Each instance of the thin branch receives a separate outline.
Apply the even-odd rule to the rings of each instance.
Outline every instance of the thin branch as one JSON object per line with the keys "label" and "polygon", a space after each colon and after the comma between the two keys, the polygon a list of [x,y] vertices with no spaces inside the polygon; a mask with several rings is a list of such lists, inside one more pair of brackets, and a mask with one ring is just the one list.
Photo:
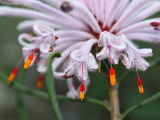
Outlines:
{"label": "thin branch", "polygon": [[[45,92],[40,91],[31,89],[19,83],[15,82],[10,86],[10,87],[16,90],[24,93],[30,95],[45,99],[49,99],[48,94]],[[86,98],[83,103],[90,103],[98,105],[103,107],[107,110],[110,111],[110,106],[99,100],[98,100],[91,98]],[[57,97],[59,101],[70,102],[77,102],[82,103],[80,100],[67,98],[66,96],[61,95],[57,95]],[[8,81],[7,78],[8,80],[7,76],[3,75],[5,74],[0,73],[0,82],[1,82],[7,86],[9,87]]]}
{"label": "thin branch", "polygon": [[159,99],[160,99],[160,92],[157,92],[157,93],[147,99],[146,99],[135,105],[134,105],[125,111],[121,116],[119,120],[123,120],[124,118],[125,117],[130,113],[135,110],[140,108],[147,104],[151,103]]}
{"label": "thin branch", "polygon": [[[109,84],[108,84],[109,86],[108,85],[109,89],[109,94],[111,106],[111,114],[110,112],[111,116],[111,120],[118,120],[118,119],[120,115],[119,101],[118,90],[118,83],[113,87]],[[109,83],[109,81],[107,82]]]}

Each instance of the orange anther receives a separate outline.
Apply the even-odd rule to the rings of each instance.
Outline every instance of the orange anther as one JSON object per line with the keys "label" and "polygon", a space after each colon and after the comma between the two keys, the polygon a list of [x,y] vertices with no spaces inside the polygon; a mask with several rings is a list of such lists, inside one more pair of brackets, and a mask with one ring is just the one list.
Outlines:
{"label": "orange anther", "polygon": [[18,69],[17,66],[12,72],[9,77],[8,79],[8,83],[11,83],[14,79],[17,73]]}
{"label": "orange anther", "polygon": [[50,52],[54,51],[53,50],[53,47],[50,47],[49,53]]}
{"label": "orange anther", "polygon": [[85,86],[83,82],[82,81],[80,88],[80,98],[82,102],[84,100],[84,96]]}
{"label": "orange anther", "polygon": [[144,90],[142,84],[141,86],[138,86],[139,92],[142,96],[144,92]]}
{"label": "orange anther", "polygon": [[113,67],[111,67],[110,70],[110,82],[111,86],[115,86],[116,82],[115,73],[115,71]]}
{"label": "orange anther", "polygon": [[28,69],[29,68],[34,56],[33,52],[32,54],[30,54],[27,60],[24,65],[24,69]]}
{"label": "orange anther", "polygon": [[33,37],[33,34],[32,33],[28,33],[29,36]]}
{"label": "orange anther", "polygon": [[80,98],[82,102],[84,99],[84,91],[81,91],[80,94]]}
{"label": "orange anther", "polygon": [[40,89],[42,88],[43,84],[43,77],[44,76],[40,75],[37,82],[37,88]]}
{"label": "orange anther", "polygon": [[137,82],[139,93],[143,95],[144,92],[141,79],[138,77]]}

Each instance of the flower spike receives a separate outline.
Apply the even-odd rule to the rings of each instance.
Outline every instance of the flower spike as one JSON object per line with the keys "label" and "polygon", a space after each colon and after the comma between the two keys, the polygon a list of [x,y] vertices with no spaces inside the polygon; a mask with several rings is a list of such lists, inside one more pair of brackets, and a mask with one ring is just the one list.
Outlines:
{"label": "flower spike", "polygon": [[143,95],[144,92],[141,79],[138,77],[137,82],[138,87],[139,91],[139,93]]}
{"label": "flower spike", "polygon": [[27,60],[24,65],[24,69],[28,69],[29,68],[34,56],[34,53],[33,53],[31,54],[30,54]]}
{"label": "flower spike", "polygon": [[85,86],[83,82],[82,81],[80,88],[80,98],[82,102],[84,100],[84,96]]}
{"label": "flower spike", "polygon": [[111,66],[110,71],[110,83],[112,87],[115,86],[116,83],[115,72],[114,68]]}
{"label": "flower spike", "polygon": [[38,78],[37,84],[37,88],[40,89],[42,88],[43,84],[43,76],[41,74]]}
{"label": "flower spike", "polygon": [[15,68],[10,75],[8,79],[8,83],[12,83],[17,73],[18,69],[18,67],[15,67]]}

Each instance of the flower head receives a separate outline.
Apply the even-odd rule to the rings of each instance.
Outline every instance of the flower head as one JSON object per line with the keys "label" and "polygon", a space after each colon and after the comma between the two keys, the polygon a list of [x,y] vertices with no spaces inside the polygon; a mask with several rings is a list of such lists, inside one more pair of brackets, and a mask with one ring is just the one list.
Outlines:
{"label": "flower head", "polygon": [[[84,90],[80,89],[80,97],[72,84],[72,80],[75,76],[79,79],[82,85],[89,79],[88,75],[88,71],[96,71],[98,68],[97,60],[109,59],[111,66],[110,76],[113,87],[116,83],[115,72],[112,65],[118,64],[120,59],[127,69],[134,68],[145,71],[149,66],[148,62],[144,58],[152,55],[152,51],[150,48],[140,49],[131,41],[135,40],[139,40],[147,42],[158,43],[160,42],[159,30],[160,24],[160,18],[155,18],[145,19],[160,10],[160,1],[156,0],[117,0],[54,0],[45,0],[45,3],[37,0],[0,0],[0,2],[7,4],[21,5],[28,8],[4,7],[0,7],[0,16],[16,16],[34,19],[20,23],[17,27],[21,30],[33,30],[36,36],[32,36],[23,33],[19,37],[19,42],[23,47],[23,51],[25,62],[30,54],[34,54],[32,62],[29,62],[32,66],[38,58],[38,71],[44,73],[46,70],[46,62],[51,52],[57,51],[61,52],[62,56],[53,60],[52,66],[55,77],[59,79],[67,79],[70,91],[67,95],[73,98],[79,98],[84,99]],[[97,47],[100,51],[93,52],[91,51]],[[141,87],[140,91],[143,93],[141,85],[137,85]],[[85,85],[85,90],[86,92],[87,85]]]}

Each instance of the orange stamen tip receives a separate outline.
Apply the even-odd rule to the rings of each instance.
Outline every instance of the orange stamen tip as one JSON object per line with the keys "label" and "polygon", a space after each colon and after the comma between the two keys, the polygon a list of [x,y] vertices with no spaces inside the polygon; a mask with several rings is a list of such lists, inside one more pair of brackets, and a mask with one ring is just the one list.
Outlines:
{"label": "orange stamen tip", "polygon": [[82,91],[81,90],[80,95],[81,103],[84,99],[84,91]]}
{"label": "orange stamen tip", "polygon": [[111,67],[110,70],[110,82],[111,86],[115,86],[116,82],[115,73],[115,71],[113,67]]}
{"label": "orange stamen tip", "polygon": [[43,84],[43,82],[42,81],[38,81],[37,84],[37,88],[40,89],[42,88]]}
{"label": "orange stamen tip", "polygon": [[144,92],[144,90],[142,84],[141,86],[138,86],[139,92],[142,96]]}
{"label": "orange stamen tip", "polygon": [[83,82],[82,81],[80,88],[80,98],[82,102],[84,100],[84,96],[85,86]]}
{"label": "orange stamen tip", "polygon": [[40,75],[37,82],[37,88],[40,89],[43,87],[43,77],[44,76]]}
{"label": "orange stamen tip", "polygon": [[110,82],[111,86],[115,86],[116,82],[115,75],[110,75]]}
{"label": "orange stamen tip", "polygon": [[33,52],[32,54],[30,54],[27,60],[24,65],[24,69],[28,69],[29,68],[34,56]]}
{"label": "orange stamen tip", "polygon": [[33,37],[33,34],[32,33],[28,33],[29,36]]}
{"label": "orange stamen tip", "polygon": [[58,36],[53,37],[56,39],[54,40],[58,40]]}
{"label": "orange stamen tip", "polygon": [[12,72],[9,77],[8,79],[8,83],[11,83],[14,79],[17,73],[18,69],[17,66]]}
{"label": "orange stamen tip", "polygon": [[50,47],[49,53],[50,52],[54,51],[53,50],[53,47]]}

